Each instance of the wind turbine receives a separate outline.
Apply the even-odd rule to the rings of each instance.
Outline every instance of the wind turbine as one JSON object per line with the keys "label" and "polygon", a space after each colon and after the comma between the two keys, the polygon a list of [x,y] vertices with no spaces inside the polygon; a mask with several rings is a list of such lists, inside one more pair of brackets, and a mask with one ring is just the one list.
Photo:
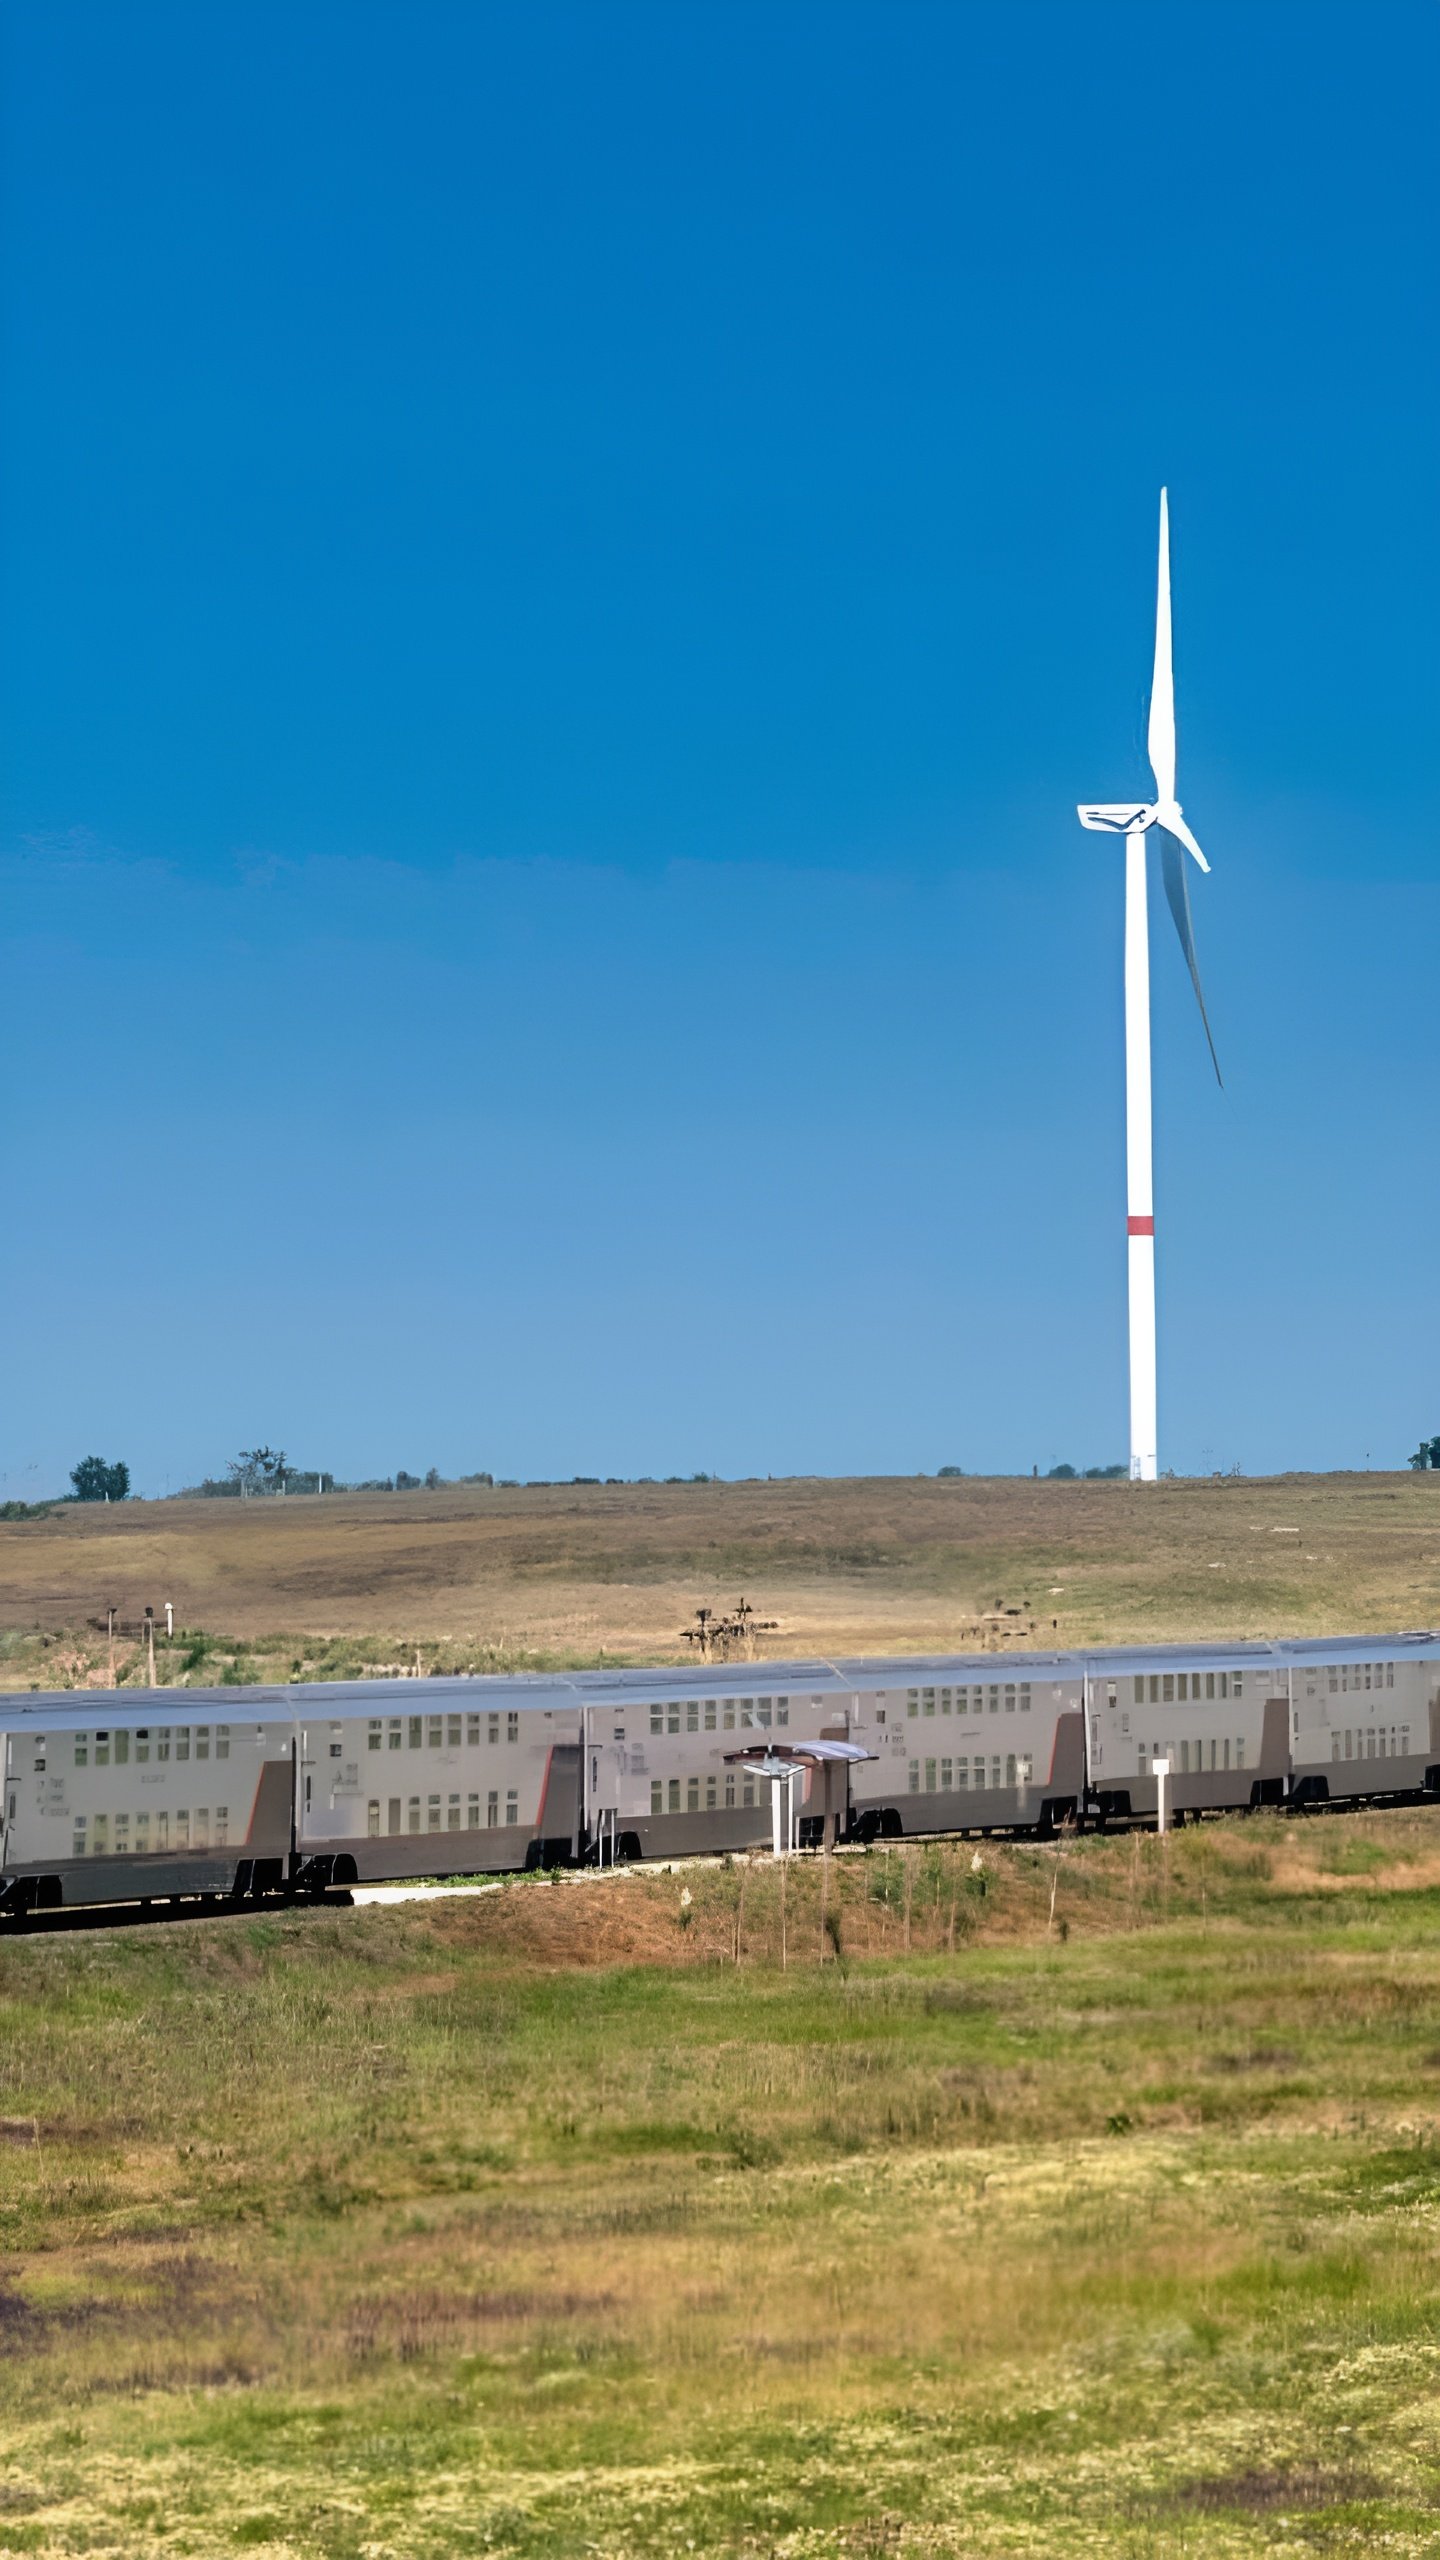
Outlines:
{"label": "wind turbine", "polygon": [[1157,795],[1151,804],[1082,805],[1076,810],[1083,828],[1126,838],[1125,979],[1127,1208],[1131,1479],[1149,1482],[1157,1476],[1157,1411],[1149,958],[1146,835],[1153,828],[1159,831],[1165,891],[1197,999],[1218,1082],[1220,1075],[1196,959],[1185,859],[1187,852],[1206,874],[1211,869],[1175,798],[1176,751],[1167,491],[1161,489],[1155,653],[1147,742]]}

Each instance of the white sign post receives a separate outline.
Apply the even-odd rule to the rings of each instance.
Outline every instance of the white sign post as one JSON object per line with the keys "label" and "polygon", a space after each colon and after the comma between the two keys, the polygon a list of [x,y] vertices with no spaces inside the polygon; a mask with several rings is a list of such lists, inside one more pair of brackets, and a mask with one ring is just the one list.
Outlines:
{"label": "white sign post", "polygon": [[1163,1837],[1167,1829],[1167,1812],[1166,1789],[1170,1771],[1169,1757],[1159,1757],[1152,1762],[1152,1770],[1157,1782],[1157,1833]]}

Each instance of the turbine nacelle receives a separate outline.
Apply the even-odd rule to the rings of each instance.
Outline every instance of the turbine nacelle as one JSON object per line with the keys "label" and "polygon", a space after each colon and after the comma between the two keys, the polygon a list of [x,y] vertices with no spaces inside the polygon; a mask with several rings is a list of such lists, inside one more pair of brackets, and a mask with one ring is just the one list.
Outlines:
{"label": "turbine nacelle", "polygon": [[1079,805],[1076,813],[1082,826],[1091,831],[1124,834],[1157,826],[1177,840],[1193,857],[1203,872],[1209,873],[1210,866],[1184,818],[1180,803],[1172,800],[1143,804],[1109,804]]}

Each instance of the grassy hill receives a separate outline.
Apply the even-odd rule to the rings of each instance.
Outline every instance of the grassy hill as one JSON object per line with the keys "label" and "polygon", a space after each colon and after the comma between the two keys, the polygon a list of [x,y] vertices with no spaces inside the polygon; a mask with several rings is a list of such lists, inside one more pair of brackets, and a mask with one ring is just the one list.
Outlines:
{"label": "grassy hill", "polygon": [[680,1631],[699,1604],[727,1606],[742,1592],[780,1629],[763,1644],[776,1652],[948,1649],[979,1641],[978,1623],[1000,1604],[1048,1645],[1121,1637],[1375,1630],[1433,1623],[1440,1615],[1440,1477],[1406,1474],[1122,1484],[994,1479],[796,1480],[693,1485],[562,1486],[64,1508],[40,1520],[0,1524],[0,1681],[84,1679],[109,1661],[89,1622],[114,1602],[126,1620],[170,1600],[188,1640],[162,1660],[162,1677],[324,1675],[400,1659],[488,1667],[683,1659]]}
{"label": "grassy hill", "polygon": [[1440,2157],[1437,1815],[1423,1812],[1216,1825],[1173,1837],[988,1848],[978,1875],[967,1843],[811,1862],[511,1884],[470,1899],[24,1940],[0,1948],[0,2552],[214,2560],[246,2548],[283,2560],[663,2560],[694,2551],[746,2560],[965,2560],[990,2554],[1215,2560],[1274,2551],[1434,2553],[1440,2472],[1435,2306]]}

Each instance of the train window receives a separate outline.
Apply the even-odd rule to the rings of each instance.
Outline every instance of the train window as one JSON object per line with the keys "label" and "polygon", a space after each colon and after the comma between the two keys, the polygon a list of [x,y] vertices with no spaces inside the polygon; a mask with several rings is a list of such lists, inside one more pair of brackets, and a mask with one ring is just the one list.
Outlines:
{"label": "train window", "polygon": [[471,1830],[478,1829],[480,1822],[480,1800],[478,1792],[470,1792],[467,1797],[466,1808],[466,1827]]}
{"label": "train window", "polygon": [[1174,1675],[1165,1674],[1162,1681],[1162,1702],[1171,1703],[1174,1699]]}
{"label": "train window", "polygon": [[677,1813],[681,1810],[680,1797],[680,1779],[672,1778],[668,1783],[668,1810],[673,1813]]}
{"label": "train window", "polygon": [[1017,1782],[1017,1760],[1015,1755],[1007,1755],[1005,1765],[1005,1781],[1006,1785],[1013,1788]]}
{"label": "train window", "polygon": [[173,1735],[174,1757],[177,1762],[188,1761],[190,1756],[190,1729],[186,1727],[176,1727]]}
{"label": "train window", "polygon": [[755,1802],[754,1778],[751,1774],[747,1773],[742,1776],[742,1806],[747,1807],[753,1807]]}
{"label": "train window", "polygon": [[1244,1737],[1236,1737],[1235,1756],[1235,1766],[1238,1771],[1245,1766],[1244,1751]]}
{"label": "train window", "polygon": [[511,1788],[506,1795],[506,1823],[513,1827],[518,1821],[518,1792]]}
{"label": "train window", "polygon": [[87,1816],[77,1815],[74,1819],[73,1830],[72,1853],[77,1856],[84,1856],[87,1852]]}
{"label": "train window", "polygon": [[942,1759],[940,1766],[940,1786],[942,1792],[950,1792],[953,1788],[953,1762],[949,1759]]}
{"label": "train window", "polygon": [[735,1730],[735,1704],[733,1700],[728,1700],[723,1703],[722,1720],[722,1730]]}
{"label": "train window", "polygon": [[[334,1739],[328,1745],[328,1756],[334,1760],[342,1758],[342,1740]],[[197,1752],[197,1757],[202,1756]]]}
{"label": "train window", "polygon": [[1231,1674],[1231,1696],[1238,1700],[1242,1694],[1242,1677],[1239,1673]]}
{"label": "train window", "polygon": [[1143,1704],[1145,1700],[1145,1681],[1143,1676],[1137,1676],[1134,1680],[1134,1704]]}
{"label": "train window", "polygon": [[177,1848],[189,1847],[189,1814],[187,1809],[180,1809],[174,1814],[175,1834],[175,1844]]}
{"label": "train window", "polygon": [[114,1737],[114,1756],[117,1766],[128,1763],[130,1755],[130,1737],[128,1732],[117,1730]]}
{"label": "train window", "polygon": [[616,1724],[613,1729],[613,1740],[618,1743],[623,1743],[625,1739],[625,1729],[623,1725]]}
{"label": "train window", "polygon": [[660,1815],[663,1811],[663,1784],[658,1778],[651,1781],[651,1815]]}
{"label": "train window", "polygon": [[369,1800],[367,1807],[367,1833],[370,1838],[378,1838],[380,1834],[380,1824],[381,1808],[378,1800]]}
{"label": "train window", "polygon": [[687,1810],[694,1812],[699,1811],[699,1776],[691,1776],[687,1782]]}
{"label": "train window", "polygon": [[1030,1712],[1031,1704],[1031,1689],[1030,1684],[1021,1684],[1019,1697],[1020,1711],[1026,1713]]}
{"label": "train window", "polygon": [[403,1733],[401,1719],[392,1717],[387,1724],[387,1748],[394,1753],[402,1748]]}
{"label": "train window", "polygon": [[418,1749],[422,1746],[423,1736],[423,1718],[419,1716],[411,1716],[408,1720],[408,1748]]}
{"label": "train window", "polygon": [[115,1847],[117,1854],[129,1854],[130,1842],[130,1819],[128,1813],[120,1812],[115,1815]]}
{"label": "train window", "polygon": [[770,1729],[772,1717],[772,1707],[770,1699],[761,1699],[756,1702],[756,1721],[759,1726],[766,1729]]}
{"label": "train window", "polygon": [[704,1713],[704,1728],[708,1733],[717,1730],[717,1702],[712,1699],[705,1702]]}
{"label": "train window", "polygon": [[1031,1783],[1033,1775],[1033,1765],[1031,1756],[1027,1754],[1020,1757],[1018,1764],[1018,1776],[1020,1784],[1027,1785]]}
{"label": "train window", "polygon": [[148,1812],[141,1812],[136,1815],[135,1826],[135,1847],[138,1854],[148,1854],[150,1842],[150,1817]]}
{"label": "train window", "polygon": [[1007,1714],[1016,1712],[1016,1688],[1012,1685],[1007,1685],[1005,1691],[1005,1711]]}
{"label": "train window", "polygon": [[1223,1768],[1228,1771],[1231,1765],[1231,1746],[1228,1737],[1223,1740]]}
{"label": "train window", "polygon": [[498,1827],[499,1815],[499,1802],[498,1791],[490,1790],[487,1795],[487,1827]]}
{"label": "train window", "polygon": [[387,1799],[387,1828],[390,1835],[400,1834],[402,1808],[400,1799]]}
{"label": "train window", "polygon": [[408,1799],[407,1812],[407,1828],[410,1833],[419,1833],[421,1826],[421,1806],[419,1796]]}
{"label": "train window", "polygon": [[453,1793],[448,1797],[447,1812],[447,1828],[458,1831],[461,1827],[461,1800],[458,1793]]}
{"label": "train window", "polygon": [[956,1785],[959,1790],[964,1790],[968,1787],[969,1779],[969,1763],[967,1757],[962,1757],[956,1761]]}
{"label": "train window", "polygon": [[680,1703],[676,1702],[667,1702],[666,1713],[666,1729],[669,1734],[674,1735],[678,1734],[680,1729]]}
{"label": "train window", "polygon": [[724,1787],[724,1800],[726,1808],[733,1808],[736,1800],[735,1793],[735,1776],[733,1770],[727,1770],[725,1774]]}
{"label": "train window", "polygon": [[911,1760],[908,1767],[908,1785],[910,1794],[917,1794],[920,1789],[920,1765],[918,1761]]}
{"label": "train window", "polygon": [[230,1729],[228,1725],[218,1725],[215,1729],[215,1756],[218,1761],[227,1761],[230,1755]]}
{"label": "train window", "polygon": [[367,1731],[367,1750],[378,1752],[383,1748],[383,1721],[379,1719],[370,1719]]}
{"label": "train window", "polygon": [[934,1793],[936,1784],[936,1763],[934,1759],[927,1758],[924,1763],[924,1792]]}
{"label": "train window", "polygon": [[1400,1727],[1400,1747],[1402,1756],[1408,1756],[1410,1748],[1409,1729],[1408,1725]]}
{"label": "train window", "polygon": [[441,1829],[441,1797],[437,1794],[431,1794],[427,1801],[427,1828],[432,1831]]}
{"label": "train window", "polygon": [[512,1743],[519,1740],[519,1711],[509,1711],[507,1715],[507,1740]]}
{"label": "train window", "polygon": [[194,1817],[194,1840],[196,1846],[207,1846],[209,1835],[209,1808],[197,1808]]}
{"label": "train window", "polygon": [[717,1798],[717,1783],[715,1773],[709,1773],[706,1779],[706,1810],[716,1810]]}
{"label": "train window", "polygon": [[481,1738],[480,1717],[478,1713],[466,1715],[466,1747],[478,1747]]}
{"label": "train window", "polygon": [[1387,1688],[1394,1688],[1394,1664],[1386,1664],[1385,1669],[1385,1684]]}
{"label": "train window", "polygon": [[686,1731],[691,1734],[699,1732],[699,1700],[691,1700],[686,1702]]}
{"label": "train window", "polygon": [[443,1747],[444,1722],[443,1716],[429,1716],[427,1720],[427,1744],[430,1749],[437,1750]]}
{"label": "train window", "polygon": [[498,1744],[500,1737],[500,1721],[498,1712],[489,1714],[488,1721],[488,1743],[492,1745]]}
{"label": "train window", "polygon": [[958,1688],[955,1693],[955,1711],[958,1716],[967,1714],[969,1707],[969,1691],[964,1688]]}
{"label": "train window", "polygon": [[788,1726],[789,1702],[787,1697],[778,1697],[775,1703],[775,1721],[777,1726],[783,1727]]}
{"label": "train window", "polygon": [[922,1713],[927,1718],[933,1718],[936,1711],[936,1694],[934,1688],[924,1688],[921,1693]]}
{"label": "train window", "polygon": [[95,1741],[95,1766],[109,1766],[110,1756],[110,1737],[108,1733],[97,1731]]}
{"label": "train window", "polygon": [[462,1732],[462,1717],[458,1714],[447,1717],[447,1748],[457,1749],[461,1746]]}
{"label": "train window", "polygon": [[942,1715],[949,1716],[952,1711],[952,1691],[947,1688],[941,1688],[939,1695],[939,1708]]}
{"label": "train window", "polygon": [[1189,1692],[1188,1675],[1182,1673],[1177,1676],[1177,1697],[1180,1702],[1187,1702]]}
{"label": "train window", "polygon": [[1338,1762],[1341,1757],[1341,1736],[1337,1731],[1332,1737],[1332,1747],[1331,1752],[1332,1762]]}
{"label": "train window", "polygon": [[1181,1774],[1189,1774],[1189,1746],[1188,1741],[1182,1740],[1179,1745],[1179,1768]]}
{"label": "train window", "polygon": [[[195,1732],[195,1760],[209,1760],[210,1734],[208,1727],[196,1727]],[[338,1756],[338,1747],[332,1747],[332,1756]]]}
{"label": "train window", "polygon": [[1331,1669],[1328,1675],[1328,1682],[1329,1694],[1334,1695],[1338,1693],[1339,1683],[1338,1675],[1335,1670]]}
{"label": "train window", "polygon": [[652,1703],[650,1710],[650,1730],[653,1735],[658,1735],[662,1733],[664,1728],[664,1709],[661,1703]]}
{"label": "train window", "polygon": [[907,1716],[911,1718],[917,1717],[919,1712],[919,1694],[917,1690],[908,1690],[907,1695]]}
{"label": "train window", "polygon": [[77,1733],[74,1738],[73,1754],[74,1766],[78,1768],[87,1767],[89,1758],[89,1736],[85,1733]]}
{"label": "train window", "polygon": [[215,1846],[225,1846],[228,1842],[228,1808],[219,1805],[215,1812]]}

